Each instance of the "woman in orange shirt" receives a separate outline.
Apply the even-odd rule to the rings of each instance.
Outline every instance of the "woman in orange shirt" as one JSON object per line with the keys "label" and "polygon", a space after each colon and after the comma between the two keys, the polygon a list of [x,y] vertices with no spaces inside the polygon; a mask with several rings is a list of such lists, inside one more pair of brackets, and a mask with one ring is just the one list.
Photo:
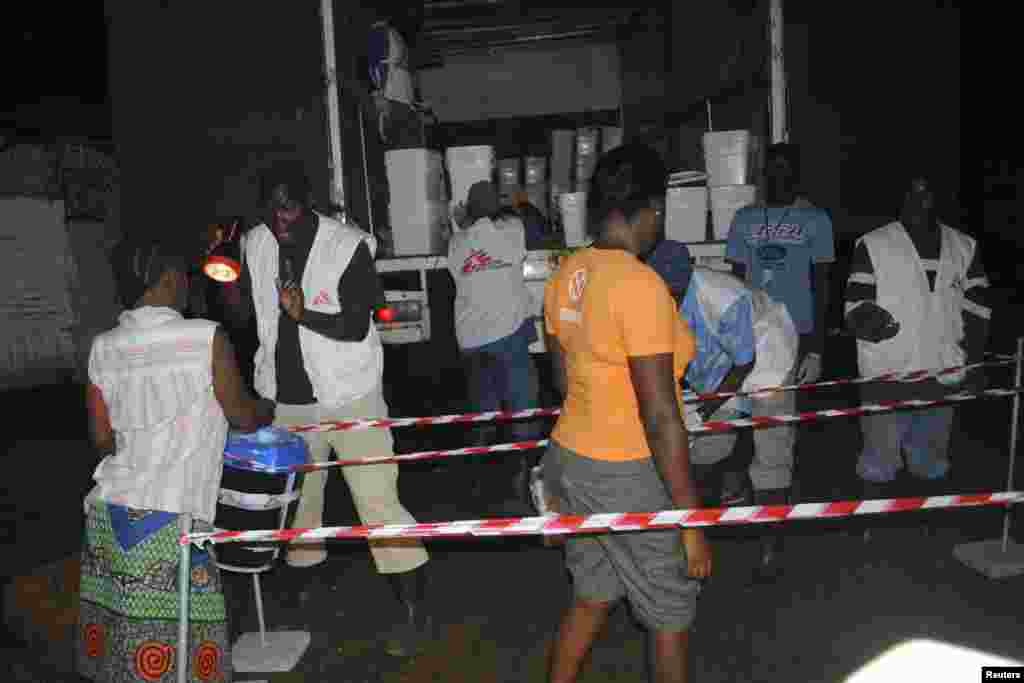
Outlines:
{"label": "woman in orange shirt", "polygon": [[[568,257],[549,282],[545,294],[545,322],[548,346],[554,359],[556,383],[565,400],[543,463],[544,484],[560,511],[569,514],[651,511],[700,507],[699,500],[689,475],[688,440],[680,409],[679,382],[695,351],[695,340],[676,311],[675,303],[662,279],[641,260],[663,239],[666,168],[654,150],[630,144],[610,151],[597,163],[587,203],[593,245]],[[570,537],[566,544],[566,564],[573,578],[575,598],[562,621],[551,665],[551,683],[573,682],[613,603],[624,596],[651,633],[652,670],[658,683],[687,681],[689,628],[694,616],[700,579],[711,574],[711,550],[699,528],[681,530]]]}

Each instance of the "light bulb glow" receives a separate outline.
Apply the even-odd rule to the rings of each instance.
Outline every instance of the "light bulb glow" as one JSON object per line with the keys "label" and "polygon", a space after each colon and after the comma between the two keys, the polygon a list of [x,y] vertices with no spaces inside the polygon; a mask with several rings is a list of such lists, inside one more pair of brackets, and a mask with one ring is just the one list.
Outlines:
{"label": "light bulb glow", "polygon": [[216,255],[212,255],[207,257],[203,267],[203,270],[206,275],[217,282],[234,282],[240,277],[241,271],[241,266],[239,262],[230,258]]}

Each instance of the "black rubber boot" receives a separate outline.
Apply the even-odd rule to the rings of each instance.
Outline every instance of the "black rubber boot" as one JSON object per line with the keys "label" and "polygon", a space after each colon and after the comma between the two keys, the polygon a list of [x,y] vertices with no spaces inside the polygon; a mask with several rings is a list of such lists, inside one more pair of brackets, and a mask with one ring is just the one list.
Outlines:
{"label": "black rubber boot", "polygon": [[[760,556],[759,563],[754,572],[752,583],[757,584],[773,583],[779,578],[782,572],[781,559],[783,548],[782,524],[775,524],[762,525],[762,531],[759,538],[760,548]],[[790,489],[775,489],[755,490],[753,494],[754,504],[760,506],[787,505]]]}
{"label": "black rubber boot", "polygon": [[402,608],[404,616],[395,626],[389,635],[386,645],[386,650],[389,655],[399,657],[409,657],[421,652],[432,636],[433,621],[426,604],[426,589],[427,579],[425,565],[412,571],[386,575]]}

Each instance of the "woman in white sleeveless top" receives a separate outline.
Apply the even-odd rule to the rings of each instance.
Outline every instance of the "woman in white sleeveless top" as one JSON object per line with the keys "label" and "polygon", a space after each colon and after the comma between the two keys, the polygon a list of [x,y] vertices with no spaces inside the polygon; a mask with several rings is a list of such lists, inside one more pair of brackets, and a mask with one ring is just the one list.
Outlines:
{"label": "woman in white sleeveless top", "polygon": [[[119,293],[127,309],[119,318],[119,326],[96,337],[90,353],[87,398],[91,439],[102,459],[94,474],[96,485],[85,500],[86,528],[82,558],[81,603],[76,659],[79,672],[90,680],[107,682],[172,680],[177,644],[177,607],[178,539],[184,515],[190,515],[195,530],[212,530],[228,425],[250,432],[273,421],[274,403],[253,397],[243,385],[230,341],[213,321],[184,319],[181,313],[188,301],[190,263],[186,252],[163,245],[124,243],[115,252],[114,264]],[[218,570],[207,552],[192,548],[189,681],[232,681],[225,603]]]}

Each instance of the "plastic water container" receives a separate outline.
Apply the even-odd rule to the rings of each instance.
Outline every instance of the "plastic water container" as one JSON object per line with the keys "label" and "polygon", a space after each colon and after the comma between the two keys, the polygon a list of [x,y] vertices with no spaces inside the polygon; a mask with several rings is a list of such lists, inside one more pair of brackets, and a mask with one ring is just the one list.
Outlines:
{"label": "plastic water container", "polygon": [[577,157],[596,157],[600,154],[600,149],[598,145],[600,136],[600,128],[581,128],[577,130],[576,139],[576,147]]}
{"label": "plastic water container", "polygon": [[414,256],[444,254],[447,248],[448,237],[450,233],[449,224],[449,202],[427,200],[418,202],[394,201],[389,205],[389,214],[392,232],[394,256]]}
{"label": "plastic water container", "polygon": [[393,202],[396,197],[401,197],[411,201],[438,200],[445,199],[444,178],[441,153],[425,149],[402,149],[385,152],[385,162],[390,193]]}
{"label": "plastic water container", "polygon": [[507,158],[502,159],[498,163],[498,183],[500,188],[506,188],[519,187],[521,174],[522,162],[521,158]]}
{"label": "plastic water container", "polygon": [[547,179],[547,157],[526,157],[524,169],[525,170],[524,179],[525,184],[528,188],[531,186],[543,185]]}
{"label": "plastic water container", "polygon": [[752,136],[749,130],[736,130],[730,131],[707,132],[703,136],[704,157],[710,186],[739,186],[747,184],[752,179]]}
{"label": "plastic water container", "polygon": [[599,144],[600,140],[600,128],[582,128],[577,131],[576,147],[575,192],[586,192],[592,175],[601,152]]}
{"label": "plastic water container", "polygon": [[308,450],[302,437],[283,429],[271,427],[266,427],[251,433],[245,433],[233,431],[229,433],[225,449],[225,466],[236,469],[274,473],[287,472],[290,467],[306,463],[308,459]]}
{"label": "plastic water container", "polygon": [[549,178],[553,186],[564,187],[568,192],[571,188],[576,131],[572,130],[553,130],[550,135],[551,145],[549,172]]}
{"label": "plastic water container", "polygon": [[666,239],[682,242],[701,242],[706,241],[708,204],[708,188],[700,186],[698,187],[686,187],[668,188],[666,195]]}
{"label": "plastic water container", "polygon": [[458,203],[467,201],[469,189],[477,182],[485,180],[493,182],[493,178],[495,163],[495,156],[493,146],[476,146],[452,147],[446,150],[446,162],[451,182],[452,191],[451,196],[452,201]]}
{"label": "plastic water container", "polygon": [[[302,484],[302,474],[292,475],[288,468],[310,462],[308,448],[300,436],[279,428],[267,427],[252,433],[230,432],[226,443],[221,487],[248,496],[280,495],[285,492],[290,477],[295,476],[294,486],[297,490]],[[273,529],[280,527],[280,509],[243,509],[218,502],[215,520],[215,527],[234,530]],[[257,567],[265,564],[272,555],[244,544],[230,543],[218,547],[218,562],[242,567]],[[293,501],[286,512],[290,521],[298,504]]]}
{"label": "plastic water container", "polygon": [[583,192],[575,192],[571,193],[565,193],[559,196],[559,205],[564,233],[566,246],[570,247],[583,246],[587,241],[586,226],[587,222],[586,199],[587,195]]}
{"label": "plastic water container", "polygon": [[710,199],[714,240],[726,240],[734,217],[738,210],[755,202],[756,198],[756,186],[750,185],[729,185],[710,188]]}

